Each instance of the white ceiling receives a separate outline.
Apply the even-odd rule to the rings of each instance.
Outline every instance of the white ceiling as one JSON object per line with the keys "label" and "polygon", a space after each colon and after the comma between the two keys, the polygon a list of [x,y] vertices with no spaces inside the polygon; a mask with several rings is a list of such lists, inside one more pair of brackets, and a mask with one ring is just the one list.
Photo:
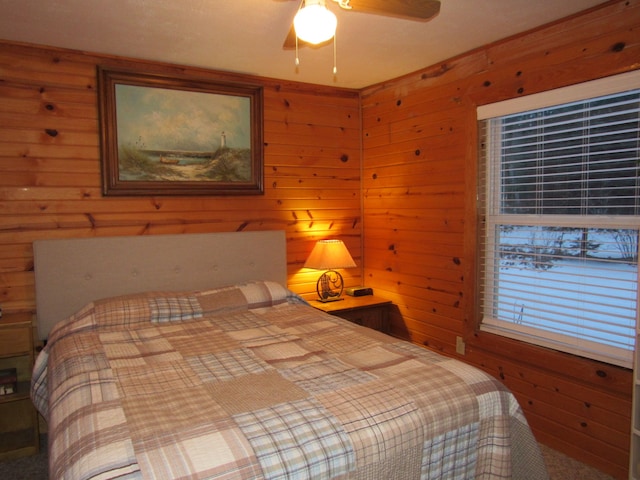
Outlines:
{"label": "white ceiling", "polygon": [[63,47],[86,51],[250,74],[280,79],[351,88],[361,88],[421,69],[491,42],[550,22],[605,2],[605,0],[441,0],[441,13],[427,23],[342,10],[332,2],[327,2],[338,17],[337,42],[337,76],[332,75],[333,49],[331,44],[318,48],[302,48],[299,53],[300,65],[295,67],[295,50],[283,50],[282,45],[300,1],[290,0],[0,0],[0,39]]}

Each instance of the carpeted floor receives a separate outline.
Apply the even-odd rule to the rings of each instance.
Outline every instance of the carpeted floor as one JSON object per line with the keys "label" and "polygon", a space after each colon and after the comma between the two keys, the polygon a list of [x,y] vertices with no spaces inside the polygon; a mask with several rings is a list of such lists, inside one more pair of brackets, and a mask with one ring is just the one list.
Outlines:
{"label": "carpeted floor", "polygon": [[571,458],[548,447],[541,444],[541,448],[549,474],[550,480],[614,480],[613,477],[599,471],[592,467]]}
{"label": "carpeted floor", "polygon": [[[550,480],[613,480],[613,478],[591,467],[570,458],[541,444],[542,451],[549,472]],[[46,436],[42,436],[41,452],[37,455],[0,463],[0,479],[7,480],[48,480],[46,446]]]}
{"label": "carpeted floor", "polygon": [[41,435],[40,440],[40,452],[36,455],[21,458],[5,462],[0,462],[0,479],[5,480],[48,480],[47,445],[47,439],[46,435]]}

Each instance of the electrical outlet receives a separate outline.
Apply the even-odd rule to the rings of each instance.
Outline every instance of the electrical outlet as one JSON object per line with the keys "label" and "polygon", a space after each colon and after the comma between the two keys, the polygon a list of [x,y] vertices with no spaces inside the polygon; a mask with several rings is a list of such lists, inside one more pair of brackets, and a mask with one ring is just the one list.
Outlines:
{"label": "electrical outlet", "polygon": [[462,337],[458,336],[456,338],[456,352],[461,355],[465,355],[465,343]]}

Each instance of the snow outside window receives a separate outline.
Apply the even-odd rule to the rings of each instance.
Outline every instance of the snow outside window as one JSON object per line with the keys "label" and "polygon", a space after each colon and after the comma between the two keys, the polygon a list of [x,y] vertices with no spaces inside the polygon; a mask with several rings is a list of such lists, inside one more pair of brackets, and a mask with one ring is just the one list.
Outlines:
{"label": "snow outside window", "polygon": [[[621,83],[618,77],[608,84],[581,84],[569,96],[554,92],[557,98],[572,98],[571,102],[554,104],[542,95],[541,108],[521,110],[523,103],[510,105],[498,104],[479,108],[480,152],[479,198],[480,230],[480,289],[481,329],[563,351],[627,367],[632,366],[638,308],[638,235],[640,223],[640,76],[636,72]],[[537,100],[527,98],[528,106],[535,105]]]}

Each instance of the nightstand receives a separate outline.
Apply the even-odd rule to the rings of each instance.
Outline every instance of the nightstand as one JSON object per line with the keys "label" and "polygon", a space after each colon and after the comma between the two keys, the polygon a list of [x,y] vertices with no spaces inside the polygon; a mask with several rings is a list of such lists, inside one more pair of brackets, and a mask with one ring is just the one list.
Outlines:
{"label": "nightstand", "polygon": [[315,300],[309,302],[311,306],[328,313],[342,318],[357,324],[387,333],[389,330],[389,309],[391,305],[392,301],[369,295],[359,297],[345,296],[343,300],[323,303]]}
{"label": "nightstand", "polygon": [[17,392],[0,395],[0,461],[36,454],[39,449],[38,421],[37,414],[30,397],[30,382],[34,359],[33,328],[30,313],[5,313],[0,320],[0,370],[11,369],[16,369],[17,375]]}

